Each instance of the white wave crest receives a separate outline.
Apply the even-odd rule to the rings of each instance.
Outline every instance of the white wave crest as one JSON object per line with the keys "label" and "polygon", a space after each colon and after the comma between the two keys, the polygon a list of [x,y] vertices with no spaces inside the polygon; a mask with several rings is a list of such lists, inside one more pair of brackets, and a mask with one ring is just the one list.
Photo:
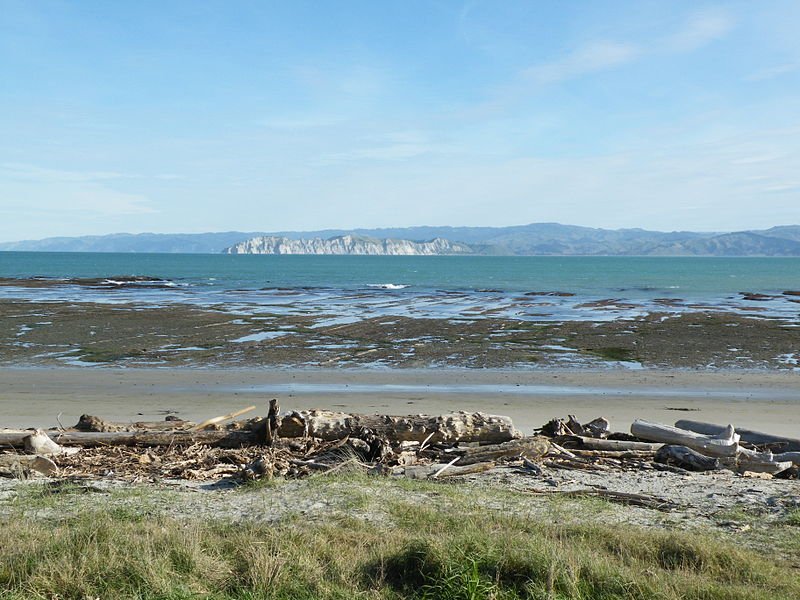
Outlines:
{"label": "white wave crest", "polygon": [[384,283],[379,284],[368,284],[367,287],[379,289],[393,290],[397,290],[404,289],[410,286],[404,284]]}

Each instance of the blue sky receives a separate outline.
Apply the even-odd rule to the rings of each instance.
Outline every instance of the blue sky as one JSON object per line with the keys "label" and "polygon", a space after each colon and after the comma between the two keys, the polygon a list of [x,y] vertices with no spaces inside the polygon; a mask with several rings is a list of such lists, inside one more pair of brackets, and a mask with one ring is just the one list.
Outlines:
{"label": "blue sky", "polygon": [[800,4],[794,0],[716,3],[671,1],[587,2],[444,1],[138,2],[0,0],[0,241],[115,232],[179,232],[306,229],[421,225],[505,225],[544,221],[614,228],[733,230],[800,222]]}

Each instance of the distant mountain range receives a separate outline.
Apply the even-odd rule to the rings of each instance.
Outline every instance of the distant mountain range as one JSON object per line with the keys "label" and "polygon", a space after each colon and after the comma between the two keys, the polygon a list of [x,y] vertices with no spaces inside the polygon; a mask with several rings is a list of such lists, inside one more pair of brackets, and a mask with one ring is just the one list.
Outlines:
{"label": "distant mountain range", "polygon": [[[285,238],[284,247],[292,247],[291,240],[304,242],[296,246],[323,250],[331,239],[349,235],[383,244],[388,240],[405,244],[429,244],[438,239],[441,246],[436,254],[467,253],[489,255],[633,255],[656,256],[800,256],[800,225],[774,227],[764,230],[708,233],[688,232],[662,232],[633,229],[610,230],[549,223],[537,223],[528,225],[504,227],[422,227],[291,232],[234,232],[191,234],[121,234],[0,243],[0,250],[72,252],[150,252],[173,253],[219,253],[257,238]],[[361,253],[367,246],[355,244],[352,251],[336,253]],[[330,242],[327,248],[342,247],[341,243]]]}

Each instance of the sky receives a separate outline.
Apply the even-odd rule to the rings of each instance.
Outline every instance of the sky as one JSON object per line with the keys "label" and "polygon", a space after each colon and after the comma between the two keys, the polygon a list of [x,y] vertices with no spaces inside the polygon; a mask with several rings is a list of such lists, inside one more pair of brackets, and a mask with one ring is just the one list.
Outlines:
{"label": "sky", "polygon": [[443,0],[363,1],[100,1],[0,0],[0,241],[121,232],[267,231],[428,225],[491,226],[549,222],[609,228],[727,231],[800,223],[800,4],[794,0],[728,2]]}

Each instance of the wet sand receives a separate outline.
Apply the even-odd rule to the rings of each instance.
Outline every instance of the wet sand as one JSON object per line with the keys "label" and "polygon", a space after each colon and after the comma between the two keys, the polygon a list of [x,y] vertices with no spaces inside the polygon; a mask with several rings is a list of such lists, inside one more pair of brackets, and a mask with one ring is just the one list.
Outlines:
{"label": "wet sand", "polygon": [[201,420],[253,404],[260,406],[253,414],[265,413],[267,399],[277,397],[283,410],[313,408],[397,414],[424,413],[437,414],[454,410],[479,411],[510,415],[525,434],[550,419],[573,414],[583,421],[602,415],[611,420],[614,430],[627,430],[635,417],[670,423],[683,418],[744,426],[783,435],[800,435],[800,373],[788,371],[727,371],[588,369],[477,370],[473,369],[238,369],[0,368],[0,427],[72,426],[83,412],[118,421],[157,420],[172,412],[189,420]]}

